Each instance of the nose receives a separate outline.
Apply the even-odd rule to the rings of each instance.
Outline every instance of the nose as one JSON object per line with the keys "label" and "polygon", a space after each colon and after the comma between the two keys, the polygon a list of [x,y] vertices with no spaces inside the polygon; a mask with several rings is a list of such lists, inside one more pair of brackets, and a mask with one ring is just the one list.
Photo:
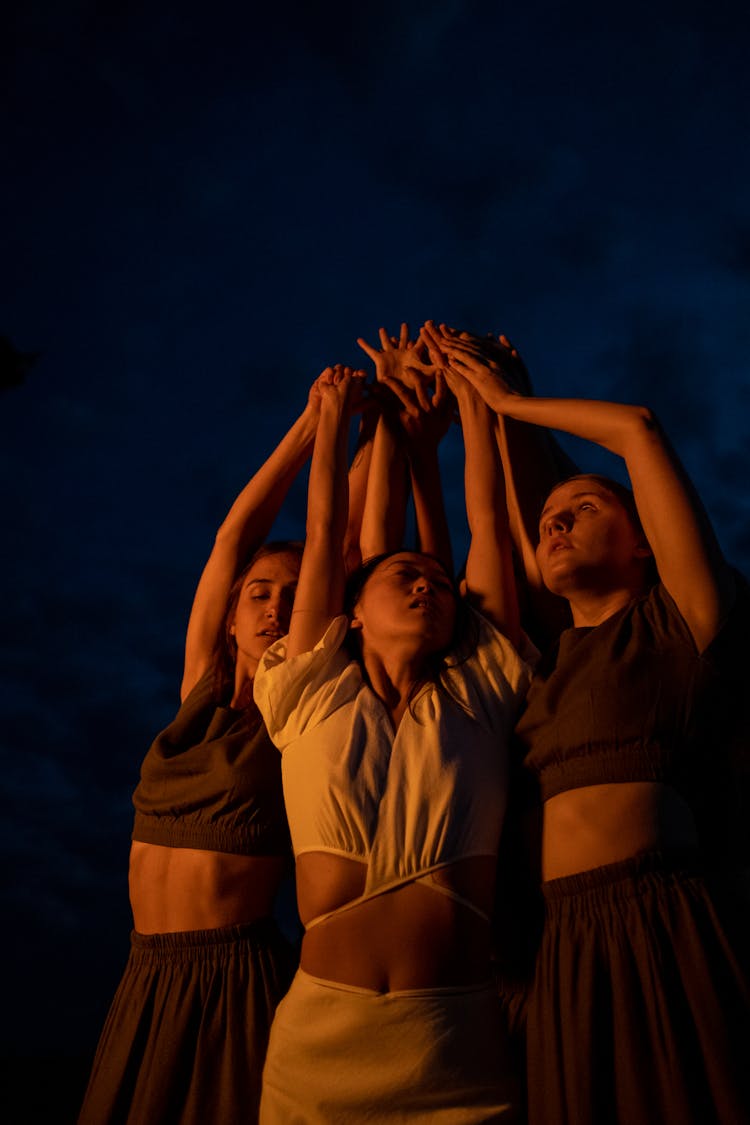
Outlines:
{"label": "nose", "polygon": [[547,536],[569,531],[572,525],[572,515],[568,512],[561,511],[547,518],[546,525]]}
{"label": "nose", "polygon": [[428,577],[423,574],[416,579],[413,586],[414,591],[422,593],[432,589],[431,583]]}

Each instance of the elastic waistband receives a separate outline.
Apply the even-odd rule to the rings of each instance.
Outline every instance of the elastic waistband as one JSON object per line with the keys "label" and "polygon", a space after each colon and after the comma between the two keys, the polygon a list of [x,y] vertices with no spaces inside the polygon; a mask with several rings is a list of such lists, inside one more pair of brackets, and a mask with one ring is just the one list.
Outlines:
{"label": "elastic waistband", "polygon": [[166,951],[192,951],[225,945],[229,945],[248,939],[255,941],[276,938],[280,933],[275,920],[270,917],[263,917],[252,922],[202,930],[179,931],[149,934],[143,934],[133,930],[131,934],[131,946],[134,950],[147,952]]}
{"label": "elastic waistband", "polygon": [[700,853],[694,851],[683,853],[666,853],[659,851],[648,851],[623,860],[545,882],[541,886],[542,893],[546,901],[555,901],[603,888],[610,890],[618,884],[651,874],[697,876],[704,873],[704,862]]}
{"label": "elastic waistband", "polygon": [[466,996],[489,992],[495,995],[495,987],[491,980],[474,985],[444,986],[383,992],[377,990],[316,977],[299,968],[296,975],[302,982],[314,987],[372,998],[387,998],[408,997],[418,999],[457,997]]}

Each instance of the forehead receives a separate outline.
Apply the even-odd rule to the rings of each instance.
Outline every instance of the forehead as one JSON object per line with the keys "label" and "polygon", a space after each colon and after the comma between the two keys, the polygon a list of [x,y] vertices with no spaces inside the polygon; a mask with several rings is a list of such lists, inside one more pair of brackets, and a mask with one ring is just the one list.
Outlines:
{"label": "forehead", "polygon": [[420,572],[437,574],[443,577],[447,577],[447,573],[441,563],[429,556],[423,555],[418,552],[403,551],[391,556],[380,563],[373,573],[385,572],[407,566]]}
{"label": "forehead", "polygon": [[295,583],[299,577],[300,561],[296,554],[289,552],[280,552],[264,556],[256,561],[248,570],[245,580],[245,585],[258,582],[272,582]]}

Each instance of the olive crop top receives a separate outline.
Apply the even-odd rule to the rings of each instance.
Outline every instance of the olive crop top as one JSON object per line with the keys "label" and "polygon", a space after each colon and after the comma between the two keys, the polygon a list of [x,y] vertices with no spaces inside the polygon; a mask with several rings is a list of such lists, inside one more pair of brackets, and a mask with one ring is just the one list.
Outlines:
{"label": "olive crop top", "polygon": [[194,848],[243,855],[284,855],[291,847],[283,802],[279,756],[258,716],[216,704],[213,694],[213,670],[206,673],[186,698],[171,724],[155,739],[142,765],[140,782],[134,793],[135,819],[132,839],[170,847]]}
{"label": "olive crop top", "polygon": [[539,665],[515,732],[524,759],[524,765],[538,777],[542,801],[568,789],[611,782],[658,781],[669,783],[690,800],[699,781],[697,769],[710,726],[711,702],[715,701],[721,633],[702,655],[697,652],[693,638],[673,599],[660,583],[595,628],[568,628]]}
{"label": "olive crop top", "polygon": [[424,876],[463,857],[496,855],[506,802],[507,742],[516,712],[530,680],[530,670],[508,640],[478,616],[479,644],[465,661],[450,655],[445,662],[451,693],[428,682],[419,691],[394,733],[387,709],[366,682],[361,666],[346,651],[347,618],[336,617],[314,650],[285,660],[285,638],[266,650],[255,678],[255,697],[272,739],[282,752],[282,772],[285,797],[295,855],[314,851],[336,854],[368,864],[364,894],[347,907]]}

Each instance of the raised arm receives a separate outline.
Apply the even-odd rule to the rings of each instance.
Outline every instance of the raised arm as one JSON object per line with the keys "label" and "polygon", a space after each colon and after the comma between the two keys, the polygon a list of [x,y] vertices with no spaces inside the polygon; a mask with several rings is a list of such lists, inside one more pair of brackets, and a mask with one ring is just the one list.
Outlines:
{"label": "raised arm", "polygon": [[181,699],[186,697],[210,665],[223,620],[229,592],[235,579],[247,561],[267,537],[291,485],[312,451],[320,410],[320,395],[316,379],[304,410],[272,453],[236,498],[217,533],[213,548],[198,583],[187,628],[184,669],[181,687]]}
{"label": "raised arm", "polygon": [[381,410],[376,430],[370,463],[360,541],[361,558],[365,560],[382,553],[397,549],[402,545],[405,529],[408,494],[408,467],[406,455],[397,427],[396,419],[392,411],[385,407]]}
{"label": "raised arm", "polygon": [[287,656],[291,657],[314,648],[333,618],[343,611],[345,580],[344,546],[347,523],[348,497],[347,444],[350,413],[364,373],[337,365],[325,370],[319,381],[321,399],[319,420],[310,471],[305,545],[290,626]]}
{"label": "raised arm", "polygon": [[[449,365],[445,370],[449,388],[457,399],[465,447],[465,482],[466,510],[471,538],[466,567],[467,595],[480,611],[516,645],[520,640],[520,620],[513,568],[510,531],[505,494],[505,486],[495,429],[496,419],[466,378]],[[430,343],[433,362],[442,362],[440,340],[427,326],[425,337]]]}
{"label": "raised arm", "polygon": [[453,556],[450,532],[445,507],[438,450],[440,442],[447,432],[455,413],[456,401],[449,389],[443,371],[437,371],[435,375],[435,388],[428,409],[420,409],[418,416],[402,414],[401,418],[409,464],[418,545],[419,549],[440,559],[451,573],[453,572]]}
{"label": "raised arm", "polygon": [[624,459],[643,528],[655,558],[661,579],[676,602],[693,635],[700,651],[712,641],[735,593],[731,570],[724,560],[706,512],[681,463],[651,410],[644,407],[592,400],[528,398],[511,393],[496,365],[489,363],[472,342],[444,338],[443,349],[452,364],[475,387],[490,408],[505,417],[567,432],[600,445]]}
{"label": "raised arm", "polygon": [[[565,601],[549,592],[543,583],[536,556],[539,516],[545,499],[555,485],[578,472],[578,467],[562,450],[551,431],[499,415],[496,430],[504,476],[511,537],[523,576],[518,591],[524,627],[542,650],[570,624],[570,611]],[[450,334],[476,343],[484,356],[496,363],[510,389],[521,395],[530,396],[533,390],[527,368],[517,350],[505,335],[476,337],[453,330]]]}
{"label": "raised arm", "polygon": [[440,559],[452,570],[452,554],[449,529],[444,507],[438,457],[438,446],[450,423],[455,405],[442,376],[431,363],[423,341],[410,339],[407,324],[402,323],[399,337],[389,337],[384,329],[380,330],[380,350],[359,339],[358,343],[375,364],[377,381],[384,388],[381,393],[382,413],[376,436],[368,486],[366,516],[363,526],[362,551],[364,557],[399,548],[403,541],[408,480],[411,484],[419,549]]}

